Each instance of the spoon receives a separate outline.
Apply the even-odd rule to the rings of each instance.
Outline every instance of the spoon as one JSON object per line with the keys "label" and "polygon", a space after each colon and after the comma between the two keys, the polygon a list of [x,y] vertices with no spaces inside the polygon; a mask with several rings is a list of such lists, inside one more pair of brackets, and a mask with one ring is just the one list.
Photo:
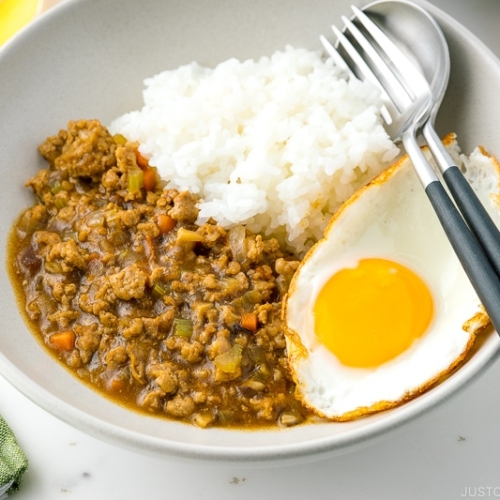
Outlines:
{"label": "spoon", "polygon": [[422,73],[428,82],[434,102],[429,118],[422,128],[422,133],[450,191],[459,209],[474,235],[482,246],[496,272],[500,277],[500,232],[442,143],[434,128],[435,121],[448,85],[450,70],[450,58],[446,38],[435,20],[419,6],[407,0],[377,0],[364,7],[363,11],[375,20],[388,36]]}

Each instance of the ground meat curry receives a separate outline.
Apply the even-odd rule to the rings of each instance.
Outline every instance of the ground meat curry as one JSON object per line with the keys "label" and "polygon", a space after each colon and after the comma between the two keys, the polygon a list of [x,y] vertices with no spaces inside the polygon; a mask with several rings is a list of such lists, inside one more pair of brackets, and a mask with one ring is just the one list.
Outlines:
{"label": "ground meat curry", "polygon": [[81,379],[128,406],[186,421],[199,426],[228,426],[297,425],[308,416],[293,396],[294,388],[286,366],[285,341],[280,317],[281,299],[299,262],[281,249],[277,240],[250,234],[240,225],[228,231],[212,222],[197,226],[197,198],[189,193],[164,188],[156,172],[138,152],[136,146],[121,136],[113,137],[97,120],[69,122],[68,128],[47,139],[38,149],[49,165],[26,183],[35,193],[36,203],[19,217],[11,234],[10,255],[11,275],[31,326],[47,347]]}

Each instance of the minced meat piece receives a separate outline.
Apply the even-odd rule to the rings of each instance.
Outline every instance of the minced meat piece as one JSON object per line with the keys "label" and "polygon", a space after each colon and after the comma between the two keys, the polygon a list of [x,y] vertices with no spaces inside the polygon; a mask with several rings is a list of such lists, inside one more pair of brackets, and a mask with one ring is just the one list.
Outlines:
{"label": "minced meat piece", "polygon": [[67,240],[69,241],[60,242],[54,245],[50,251],[47,260],[52,261],[58,259],[62,259],[62,268],[65,273],[71,271],[75,268],[85,271],[87,267],[87,261],[86,259],[88,255],[84,249],[78,246],[74,240]]}
{"label": "minced meat piece", "polygon": [[196,196],[188,192],[180,192],[174,197],[173,202],[173,206],[169,212],[169,216],[178,221],[183,222],[194,223],[198,216],[199,210],[196,206],[198,199]]}
{"label": "minced meat piece", "polygon": [[58,135],[47,139],[39,148],[40,152],[45,159],[58,170],[62,171],[73,177],[86,177],[97,181],[106,170],[116,164],[115,152],[116,144],[107,129],[101,125],[98,120],[80,120],[69,122],[67,130],[61,130]]}
{"label": "minced meat piece", "polygon": [[113,291],[118,298],[124,300],[139,299],[144,296],[146,284],[149,276],[141,269],[137,265],[133,264],[126,267],[124,269],[117,273],[110,275],[108,279]]}
{"label": "minced meat piece", "polygon": [[166,409],[167,413],[175,417],[179,418],[189,416],[195,411],[196,406],[191,396],[182,396],[178,394],[171,400],[167,402]]}

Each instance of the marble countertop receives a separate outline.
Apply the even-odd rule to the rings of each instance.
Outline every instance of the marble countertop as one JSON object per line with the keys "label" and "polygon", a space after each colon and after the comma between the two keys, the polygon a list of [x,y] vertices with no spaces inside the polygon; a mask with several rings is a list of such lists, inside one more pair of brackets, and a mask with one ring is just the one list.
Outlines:
{"label": "marble countertop", "polygon": [[[313,498],[317,500],[350,499],[453,499],[477,497],[500,498],[500,476],[497,471],[500,458],[500,392],[498,388],[500,377],[500,363],[497,362],[459,394],[430,413],[407,425],[376,444],[357,451],[319,462],[283,467],[264,468],[223,467],[204,464],[187,465],[134,453],[100,441],[81,432],[60,421],[35,405],[0,377],[0,412],[9,423],[29,458],[30,465],[21,490],[13,497],[17,500],[42,500],[69,499],[73,500],[186,499],[211,499],[222,500],[266,498],[287,499]],[[472,31],[500,56],[500,0],[433,0],[434,4],[450,14]]]}

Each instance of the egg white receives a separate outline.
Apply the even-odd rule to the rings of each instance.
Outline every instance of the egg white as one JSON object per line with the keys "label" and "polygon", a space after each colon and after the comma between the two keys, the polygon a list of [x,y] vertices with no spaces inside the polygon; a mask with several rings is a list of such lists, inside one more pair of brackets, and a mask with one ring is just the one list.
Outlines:
{"label": "egg white", "polygon": [[[297,395],[305,405],[321,416],[335,420],[347,420],[395,406],[421,393],[462,362],[473,344],[476,334],[487,326],[488,320],[472,287],[450,245],[408,159],[404,157],[355,194],[336,214],[325,232],[325,237],[309,251],[294,275],[284,307],[284,315],[289,363],[297,388]],[[344,366],[315,336],[313,309],[318,293],[329,278],[339,269],[356,266],[360,258],[384,258],[398,262],[416,272],[427,285],[433,297],[435,310],[429,330],[407,350],[395,358],[373,369],[361,369]],[[455,138],[452,134],[444,142],[461,166],[465,165],[467,176],[499,226],[500,218],[496,201],[500,176],[500,165],[482,149],[476,149],[468,160],[460,154]]]}

